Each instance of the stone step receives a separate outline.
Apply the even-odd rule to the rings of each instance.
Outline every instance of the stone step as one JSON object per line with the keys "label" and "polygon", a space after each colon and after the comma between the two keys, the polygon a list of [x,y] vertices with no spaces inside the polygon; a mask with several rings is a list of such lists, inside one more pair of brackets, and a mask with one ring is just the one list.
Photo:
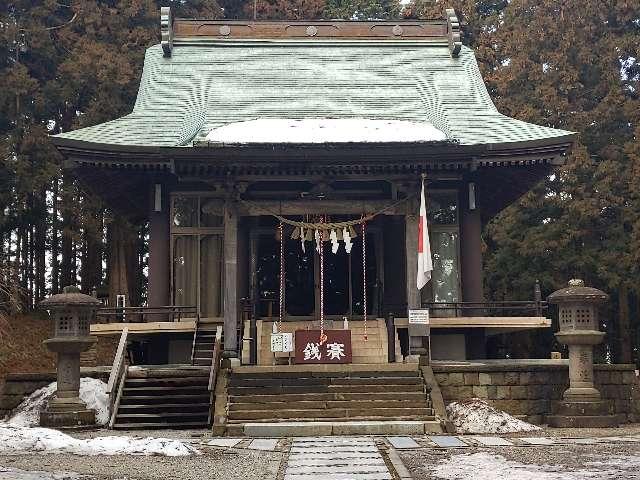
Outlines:
{"label": "stone step", "polygon": [[[119,406],[118,414],[141,412],[151,413],[168,412],[186,412],[195,410],[197,411],[208,410],[211,405],[207,402],[205,403],[165,403],[143,404],[124,404]],[[162,398],[165,400],[172,400],[170,399]]]}
{"label": "stone step", "polygon": [[178,386],[142,386],[130,387],[125,384],[123,391],[125,395],[129,394],[142,394],[142,392],[158,392],[165,396],[176,394],[201,394],[207,390],[208,385]]}
{"label": "stone step", "polygon": [[[421,378],[420,371],[350,371],[346,369],[343,371],[331,369],[325,370],[319,368],[318,370],[304,371],[286,371],[288,370],[269,372],[270,371],[260,372],[237,372],[233,370],[232,378],[245,379],[282,379],[286,378],[291,379],[335,378],[349,378],[356,379],[379,378]],[[323,365],[318,365],[318,367],[335,366],[328,364]],[[370,369],[372,365],[367,365]]]}
{"label": "stone step", "polygon": [[262,387],[283,386],[322,385],[423,385],[422,377],[387,377],[383,376],[373,377],[341,377],[335,378],[331,377],[299,378],[248,378],[244,377],[240,378],[233,376],[229,382],[229,387]]}
{"label": "stone step", "polygon": [[154,420],[178,418],[188,418],[192,419],[197,418],[204,418],[206,422],[208,415],[208,409],[200,412],[173,412],[151,413],[128,413],[118,414],[116,418],[117,421],[127,420],[144,419]]}
{"label": "stone step", "polygon": [[171,387],[182,386],[208,386],[208,377],[186,377],[182,378],[126,378],[125,387],[137,387],[142,386],[146,387],[157,386],[167,386]]}
{"label": "stone step", "polygon": [[165,378],[208,377],[210,371],[206,368],[188,365],[181,365],[176,367],[168,366],[133,366],[128,368],[127,379],[140,378],[156,379]]}
{"label": "stone step", "polygon": [[397,417],[416,418],[422,416],[432,416],[434,412],[429,408],[400,408],[366,408],[362,409],[356,408],[306,409],[258,410],[241,410],[229,411],[228,416],[228,420],[246,420],[269,419],[318,418],[331,418],[336,419],[341,418],[345,419],[355,417],[359,418],[382,417]]}
{"label": "stone step", "polygon": [[227,419],[228,425],[240,425],[250,423],[279,423],[302,422],[326,422],[328,423],[354,421],[362,422],[369,421],[384,422],[388,421],[407,422],[415,421],[426,422],[436,420],[434,415],[410,415],[390,417],[388,416],[368,416],[338,417],[315,417],[307,416],[296,418],[275,418],[253,419]]}
{"label": "stone step", "polygon": [[417,364],[386,363],[377,365],[351,363],[353,364],[326,364],[314,365],[312,368],[307,365],[287,365],[265,366],[244,366],[234,367],[232,370],[233,375],[249,375],[253,376],[264,375],[274,378],[286,376],[297,378],[304,377],[327,376],[343,376],[347,375],[358,376],[381,376],[382,372],[388,375],[401,376],[419,376],[420,374]]}
{"label": "stone step", "polygon": [[[368,393],[387,392],[391,389],[389,385],[289,385],[285,386],[259,387],[229,387],[228,392],[231,395],[248,395],[271,394],[321,393]],[[424,391],[424,386],[419,383],[414,385],[399,385],[391,387],[395,393],[421,392]]]}
{"label": "stone step", "polygon": [[142,422],[138,423],[116,422],[113,427],[115,429],[125,430],[136,429],[162,429],[169,428],[173,429],[194,428],[203,428],[207,427],[207,421],[177,422],[176,421],[170,422]]}
{"label": "stone step", "polygon": [[294,410],[341,409],[349,408],[353,409],[378,408],[431,408],[428,402],[424,397],[420,400],[415,401],[407,400],[359,400],[337,401],[323,401],[311,400],[291,402],[285,401],[275,401],[267,403],[255,403],[245,402],[241,403],[229,402],[229,411],[283,410],[290,409]]}
{"label": "stone step", "polygon": [[426,399],[424,392],[405,392],[401,393],[391,392],[359,393],[349,393],[333,392],[331,393],[304,393],[267,395],[263,394],[247,395],[231,395],[229,398],[230,403],[252,403],[289,402],[294,402],[310,400],[317,401],[347,401],[376,400],[386,400],[390,401],[399,400],[418,401]]}
{"label": "stone step", "polygon": [[210,393],[201,393],[203,394],[181,395],[173,395],[167,396],[159,394],[153,395],[127,395],[122,397],[120,403],[122,407],[129,404],[144,404],[151,405],[156,403],[171,402],[177,404],[188,404],[194,402],[199,403],[197,402],[209,401],[210,397]]}
{"label": "stone step", "polygon": [[231,425],[231,429],[237,434],[241,433],[246,436],[259,437],[279,437],[349,435],[421,435],[427,433],[443,433],[440,423],[433,420],[418,421],[414,419],[398,420],[381,419],[383,420],[357,421],[324,421],[276,422],[272,423],[266,422],[253,422],[240,425]]}

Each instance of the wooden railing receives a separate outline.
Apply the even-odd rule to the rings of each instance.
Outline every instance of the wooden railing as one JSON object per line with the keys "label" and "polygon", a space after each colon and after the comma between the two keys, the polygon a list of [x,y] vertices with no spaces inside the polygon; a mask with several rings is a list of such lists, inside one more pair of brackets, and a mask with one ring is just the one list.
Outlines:
{"label": "wooden railing", "polygon": [[177,322],[187,318],[199,320],[199,314],[196,306],[162,306],[158,307],[115,307],[101,308],[97,310],[97,317],[98,323],[145,323],[151,321],[168,321]]}
{"label": "wooden railing", "polygon": [[210,398],[209,423],[210,425],[213,416],[213,412],[215,405],[215,393],[217,378],[219,371],[222,352],[222,326],[218,326],[217,325],[213,352],[208,387]]}
{"label": "wooden railing", "polygon": [[460,302],[442,303],[432,302],[422,303],[422,308],[428,308],[434,317],[440,316],[467,317],[482,316],[480,317],[503,316],[544,316],[548,309],[548,305],[546,301],[536,300],[531,301],[505,301],[483,302]]}
{"label": "wooden railing", "polygon": [[120,339],[114,359],[107,386],[107,394],[109,398],[109,413],[110,417],[109,424],[109,429],[113,426],[124,381],[126,374],[126,364],[125,360],[128,331],[126,326],[122,331]]}
{"label": "wooden railing", "polygon": [[199,326],[199,317],[197,317],[195,321],[193,337],[192,343],[191,360],[191,364],[195,366],[195,361],[194,357],[195,353],[197,339]]}

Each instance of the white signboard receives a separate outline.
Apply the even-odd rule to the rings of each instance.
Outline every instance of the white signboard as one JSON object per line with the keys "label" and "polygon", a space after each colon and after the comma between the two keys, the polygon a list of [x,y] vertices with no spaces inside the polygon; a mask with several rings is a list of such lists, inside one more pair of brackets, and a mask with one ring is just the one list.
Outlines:
{"label": "white signboard", "polygon": [[293,345],[293,333],[277,333],[275,334],[271,334],[271,352],[291,352],[294,350]]}
{"label": "white signboard", "polygon": [[271,334],[271,343],[270,341],[271,348],[271,352],[282,352],[283,350],[283,334]]}
{"label": "white signboard", "polygon": [[293,352],[294,350],[293,339],[293,333],[282,333],[282,351],[285,352]]}
{"label": "white signboard", "polygon": [[409,310],[409,324],[422,325],[430,325],[429,310],[427,309],[416,309],[414,310]]}

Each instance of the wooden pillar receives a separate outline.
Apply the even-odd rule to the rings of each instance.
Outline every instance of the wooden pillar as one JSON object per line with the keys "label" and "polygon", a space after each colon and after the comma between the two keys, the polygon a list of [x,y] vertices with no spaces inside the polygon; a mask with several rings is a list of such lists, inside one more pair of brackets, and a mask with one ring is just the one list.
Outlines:
{"label": "wooden pillar", "polygon": [[250,358],[250,364],[257,365],[258,355],[258,347],[257,340],[258,336],[257,329],[257,320],[259,312],[259,295],[257,281],[258,255],[258,245],[259,239],[257,235],[252,235],[250,241],[250,294],[252,306],[251,310],[250,327],[250,331],[249,336],[251,337]]}
{"label": "wooden pillar", "polygon": [[[482,240],[482,221],[476,199],[476,209],[470,210],[468,188],[466,184],[461,192],[460,201],[461,208],[460,219],[460,234],[462,301],[467,302],[484,302],[483,287]],[[483,329],[468,329],[466,336],[466,343],[467,357],[473,359],[482,359],[486,357],[485,333]],[[470,315],[481,314],[481,310],[475,312],[469,310]]]}
{"label": "wooden pillar", "polygon": [[171,304],[170,295],[170,243],[169,204],[168,197],[161,190],[163,186],[159,186],[160,191],[157,197],[155,185],[152,189],[151,207],[149,214],[149,249],[148,272],[148,306],[153,307],[166,306]]}
{"label": "wooden pillar", "polygon": [[470,211],[465,209],[462,213],[461,218],[460,232],[461,242],[461,265],[462,297],[464,302],[482,302],[484,298],[483,293],[482,250],[482,243],[481,236],[482,228],[480,214],[477,209]]}
{"label": "wooden pillar", "polygon": [[238,279],[237,272],[238,268],[237,253],[238,222],[237,209],[235,201],[227,200],[224,207],[224,324],[224,356],[227,358],[238,358],[237,343],[238,313]]}
{"label": "wooden pillar", "polygon": [[406,286],[407,310],[420,307],[420,292],[417,288],[417,259],[418,237],[418,226],[419,218],[416,211],[405,215],[405,241],[406,263]]}
{"label": "wooden pillar", "polygon": [[[408,208],[410,209],[405,218],[405,240],[406,262],[406,284],[407,306],[407,317],[410,309],[420,308],[421,304],[420,290],[417,289],[417,257],[419,221],[419,217],[413,201],[409,203]],[[420,355],[422,360],[428,352],[426,348],[425,337],[412,335],[412,327],[410,324],[409,329],[409,342],[410,354],[415,355]]]}

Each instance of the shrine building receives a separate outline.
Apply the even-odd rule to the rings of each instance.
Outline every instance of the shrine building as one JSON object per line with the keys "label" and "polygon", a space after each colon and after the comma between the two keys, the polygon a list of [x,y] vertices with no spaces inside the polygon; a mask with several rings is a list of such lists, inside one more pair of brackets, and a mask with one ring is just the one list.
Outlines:
{"label": "shrine building", "polygon": [[[483,291],[482,226],[562,163],[575,133],[520,121],[498,113],[485,86],[473,50],[461,44],[459,22],[451,9],[444,20],[279,22],[172,19],[169,9],[163,9],[162,42],[147,49],[137,98],[132,113],[111,121],[51,137],[65,160],[65,168],[104,200],[115,215],[149,226],[148,294],[147,305],[131,305],[126,295],[100,313],[101,322],[91,327],[94,335],[120,335],[126,326],[130,340],[141,344],[141,364],[210,364],[215,326],[223,325],[224,357],[246,366],[296,363],[294,356],[304,354],[298,341],[294,352],[272,352],[271,333],[337,332],[350,332],[350,363],[376,365],[405,362],[415,346],[408,337],[409,309],[429,309],[431,358],[447,360],[481,359],[491,355],[491,339],[500,333],[550,327],[543,301],[532,291],[528,302],[487,302]],[[416,287],[420,191],[424,179],[433,265],[432,279],[421,291]]]}

